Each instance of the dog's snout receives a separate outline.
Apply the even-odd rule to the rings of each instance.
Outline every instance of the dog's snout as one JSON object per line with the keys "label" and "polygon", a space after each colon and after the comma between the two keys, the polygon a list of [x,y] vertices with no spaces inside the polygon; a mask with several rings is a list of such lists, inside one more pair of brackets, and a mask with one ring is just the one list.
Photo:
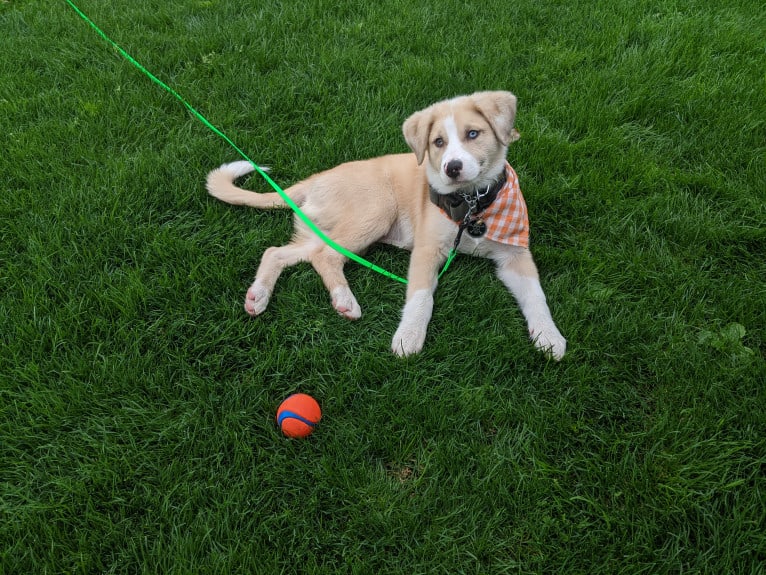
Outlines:
{"label": "dog's snout", "polygon": [[457,178],[463,168],[463,164],[461,160],[452,160],[447,163],[445,170],[448,177],[453,178]]}

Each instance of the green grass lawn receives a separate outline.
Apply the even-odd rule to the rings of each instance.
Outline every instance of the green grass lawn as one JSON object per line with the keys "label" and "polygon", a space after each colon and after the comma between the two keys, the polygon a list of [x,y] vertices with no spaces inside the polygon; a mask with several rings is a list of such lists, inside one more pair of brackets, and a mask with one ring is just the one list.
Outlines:
{"label": "green grass lawn", "polygon": [[[291,214],[234,208],[209,198],[203,189],[206,171],[238,155],[101,40],[64,1],[4,0],[0,10],[0,574],[111,573],[466,573],[471,574],[766,573],[766,13],[761,2],[679,0],[419,2],[405,0],[281,2],[80,0],[80,7],[146,67],[177,90],[284,186],[343,161],[407,150],[399,128],[407,115],[439,99],[483,89],[509,89],[519,96],[518,126],[523,138],[508,152],[528,201],[534,252],[551,310],[570,347],[562,363],[549,362],[529,344],[520,311],[487,262],[460,255],[442,281],[424,353],[402,361],[389,352],[406,288],[353,263],[346,271],[365,315],[353,324],[335,315],[320,279],[308,265],[286,271],[265,315],[251,320],[241,306],[262,251],[290,238]],[[273,424],[277,404],[296,390],[318,398],[325,416],[310,440],[286,440]],[[380,246],[367,257],[397,274],[406,274],[408,253]],[[246,185],[264,191],[266,184],[252,177]]]}

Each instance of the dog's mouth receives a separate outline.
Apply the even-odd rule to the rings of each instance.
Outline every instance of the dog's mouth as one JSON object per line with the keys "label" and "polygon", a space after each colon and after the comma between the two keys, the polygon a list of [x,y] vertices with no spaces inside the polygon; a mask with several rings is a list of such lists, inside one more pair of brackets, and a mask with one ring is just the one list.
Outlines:
{"label": "dog's mouth", "polygon": [[453,159],[442,164],[441,176],[444,183],[451,186],[462,186],[469,185],[479,179],[481,179],[482,172],[481,165],[477,166],[465,165],[463,161],[458,159]]}
{"label": "dog's mouth", "polygon": [[441,163],[440,177],[442,184],[454,191],[460,188],[469,187],[475,185],[481,185],[483,180],[486,178],[485,167],[486,162],[481,160],[466,162],[462,159],[453,158],[451,159],[446,159]]}
{"label": "dog's mouth", "polygon": [[443,170],[441,173],[441,179],[443,184],[452,191],[471,185],[476,179],[475,177],[469,177],[463,172],[456,173]]}
{"label": "dog's mouth", "polygon": [[496,179],[480,172],[477,176],[468,177],[463,173],[451,178],[446,172],[442,172],[441,177],[444,193],[447,194],[475,188],[485,186]]}
{"label": "dog's mouth", "polygon": [[471,194],[476,190],[489,187],[505,181],[505,168],[496,173],[482,170],[478,175],[472,178],[467,178],[463,171],[455,177],[450,177],[444,170],[440,175],[440,185],[432,186],[438,194],[446,196],[450,195]]}

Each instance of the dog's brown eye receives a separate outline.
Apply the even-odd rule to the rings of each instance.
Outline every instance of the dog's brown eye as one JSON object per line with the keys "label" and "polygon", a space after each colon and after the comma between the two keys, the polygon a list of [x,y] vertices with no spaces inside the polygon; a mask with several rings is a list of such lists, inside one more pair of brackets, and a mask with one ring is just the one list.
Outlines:
{"label": "dog's brown eye", "polygon": [[479,131],[475,130],[471,130],[467,132],[467,138],[470,140],[476,139],[479,135]]}
{"label": "dog's brown eye", "polygon": [[443,138],[439,137],[435,139],[433,143],[437,148],[439,148],[443,147],[444,143],[444,142]]}

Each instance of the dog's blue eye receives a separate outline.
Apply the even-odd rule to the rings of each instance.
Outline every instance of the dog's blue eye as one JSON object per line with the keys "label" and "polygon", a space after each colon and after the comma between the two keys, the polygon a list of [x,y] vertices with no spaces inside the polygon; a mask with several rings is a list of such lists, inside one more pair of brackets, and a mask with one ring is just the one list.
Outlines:
{"label": "dog's blue eye", "polygon": [[443,138],[439,137],[438,137],[433,142],[436,147],[439,148],[443,147],[444,143],[444,142]]}
{"label": "dog's blue eye", "polygon": [[476,139],[479,135],[479,131],[475,130],[471,130],[467,132],[467,138],[471,140]]}

